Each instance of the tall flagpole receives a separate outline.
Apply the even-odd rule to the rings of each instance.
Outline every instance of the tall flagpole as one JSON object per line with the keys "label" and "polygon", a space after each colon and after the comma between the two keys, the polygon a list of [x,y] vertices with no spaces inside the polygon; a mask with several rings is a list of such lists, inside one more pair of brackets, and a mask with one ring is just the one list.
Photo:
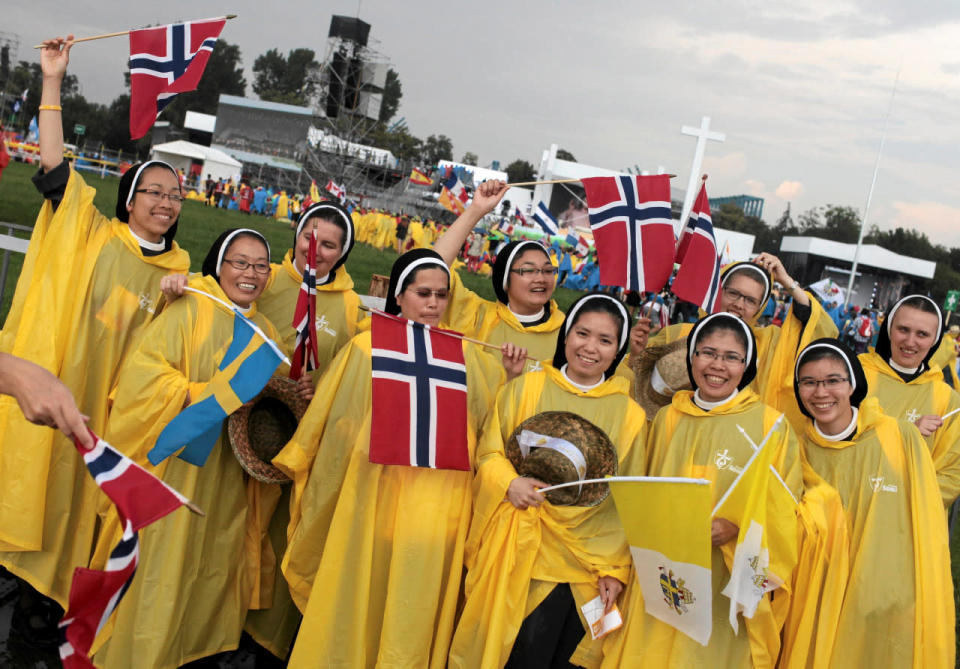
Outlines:
{"label": "tall flagpole", "polygon": [[902,67],[902,58],[898,68],[885,119],[872,179],[867,198],[858,238],[844,302],[844,310],[848,307],[851,297],[864,235],[866,227],[873,194],[877,180],[883,150],[887,134],[889,121]]}

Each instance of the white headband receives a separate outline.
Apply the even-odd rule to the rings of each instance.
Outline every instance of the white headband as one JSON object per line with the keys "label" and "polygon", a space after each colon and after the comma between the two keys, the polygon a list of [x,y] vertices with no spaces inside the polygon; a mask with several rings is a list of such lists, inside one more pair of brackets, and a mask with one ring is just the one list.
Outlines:
{"label": "white headband", "polygon": [[507,257],[507,261],[505,265],[504,273],[502,281],[502,289],[506,292],[511,267],[515,257],[524,247],[531,245],[539,250],[546,252],[543,246],[536,241],[528,240],[524,240],[517,244]]}
{"label": "white headband", "polygon": [[884,322],[888,337],[890,335],[894,314],[903,304],[907,300],[915,298],[920,298],[928,301],[932,304],[938,315],[937,333],[934,339],[938,340],[942,334],[943,320],[942,313],[937,303],[927,296],[917,294],[904,297],[895,304],[887,316]]}
{"label": "white headband", "polygon": [[[305,211],[298,224],[295,237],[299,237],[303,228],[308,220],[322,209],[330,209],[336,212],[341,218],[345,218],[343,212],[338,208],[329,204],[323,203],[313,205]],[[346,235],[338,259],[343,257],[347,252],[352,242],[352,231],[353,227],[352,220],[347,220],[345,227]]]}
{"label": "white headband", "polygon": [[267,249],[267,257],[269,262],[270,256],[270,249],[269,244],[265,238],[257,231],[250,229],[241,228],[234,231],[225,238],[219,250],[216,266],[216,276],[220,276],[221,269],[225,252],[233,238],[242,233],[247,233],[252,234],[262,241],[265,245]]}
{"label": "white headband", "polygon": [[[695,336],[699,337],[705,325],[711,320],[717,317],[724,316],[732,318],[744,331],[746,335],[747,346],[746,355],[746,363],[748,366],[752,357],[753,349],[753,340],[754,336],[747,323],[737,316],[728,312],[717,312],[706,317],[701,320]],[[695,337],[688,351],[688,359],[692,361],[692,357],[698,340]]]}
{"label": "white headband", "polygon": [[824,342],[825,343],[812,344],[802,351],[796,362],[794,376],[797,379],[800,367],[803,362],[804,357],[812,350],[818,348],[826,348],[836,352],[843,360],[848,369],[849,377],[849,381],[854,391],[856,390],[856,380],[853,368],[846,354],[841,349],[834,345]]}
{"label": "white headband", "polygon": [[[178,174],[174,168],[169,164],[163,161],[153,160],[148,160],[141,165],[136,171],[128,193],[126,199],[125,204],[128,205],[131,203],[137,184],[143,171],[149,167],[158,166],[164,166],[171,170],[175,175]],[[178,189],[179,187],[179,175],[178,177]]]}
{"label": "white headband", "polygon": [[573,307],[567,315],[566,320],[566,325],[564,329],[564,335],[566,336],[575,321],[575,315],[583,305],[593,299],[605,299],[614,303],[620,311],[623,318],[623,324],[619,342],[618,351],[622,349],[626,343],[628,332],[629,315],[626,309],[620,301],[608,295],[596,294],[580,299]]}
{"label": "white headband", "polygon": [[753,263],[743,262],[744,263],[731,267],[725,277],[722,285],[726,285],[726,282],[737,272],[742,269],[753,270],[757,272],[761,276],[765,287],[764,296],[764,302],[768,298],[771,291],[770,278],[766,271]]}
{"label": "white headband", "polygon": [[420,266],[427,265],[434,265],[442,269],[447,273],[449,278],[450,270],[441,259],[430,257],[424,257],[413,262],[404,269],[399,276],[394,294],[394,298],[398,297],[401,293],[403,284],[405,280],[413,270]]}

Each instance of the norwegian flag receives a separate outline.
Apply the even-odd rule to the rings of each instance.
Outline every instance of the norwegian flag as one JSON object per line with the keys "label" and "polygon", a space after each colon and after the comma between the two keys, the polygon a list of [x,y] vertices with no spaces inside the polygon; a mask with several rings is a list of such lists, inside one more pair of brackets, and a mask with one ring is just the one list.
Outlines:
{"label": "norwegian flag", "polygon": [[615,285],[639,292],[658,292],[666,283],[673,269],[675,242],[671,217],[670,184],[668,175],[594,177],[581,180],[587,196],[589,220],[592,229],[600,267],[600,284]]}
{"label": "norwegian flag", "polygon": [[319,365],[316,324],[316,235],[312,234],[310,238],[306,261],[292,325],[297,333],[289,376],[293,380],[301,378],[306,362],[306,371],[316,370]]}
{"label": "norwegian flag", "polygon": [[128,589],[137,568],[139,552],[137,531],[184,505],[199,512],[184,496],[121,453],[91,432],[96,444],[89,451],[75,439],[75,444],[96,483],[115,505],[124,527],[123,536],[111,553],[105,571],[82,568],[75,569],[71,586],[67,611],[58,626],[60,639],[59,652],[64,669],[90,669],[94,667],[88,656],[93,641]]}
{"label": "norwegian flag", "polygon": [[329,179],[325,187],[326,191],[338,199],[342,203],[346,196],[346,190],[345,186],[336,183],[331,179]]}
{"label": "norwegian flag", "polygon": [[196,90],[217,39],[225,24],[225,18],[154,27],[130,32],[130,133],[132,139],[139,139],[148,132],[161,112],[176,94]]}
{"label": "norwegian flag", "polygon": [[377,311],[372,311],[372,417],[369,457],[371,463],[469,471],[471,466],[466,437],[467,414],[466,370],[461,340],[445,331]]}
{"label": "norwegian flag", "polygon": [[678,242],[677,257],[680,267],[671,287],[671,291],[682,300],[698,305],[706,312],[713,313],[720,308],[720,272],[721,268],[706,190],[703,184]]}

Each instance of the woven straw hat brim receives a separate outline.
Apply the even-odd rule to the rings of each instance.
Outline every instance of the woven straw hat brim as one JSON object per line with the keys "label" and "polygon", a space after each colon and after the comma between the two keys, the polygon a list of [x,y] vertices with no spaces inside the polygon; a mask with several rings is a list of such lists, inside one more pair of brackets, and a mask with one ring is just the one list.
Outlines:
{"label": "woven straw hat brim", "polygon": [[647,419],[651,421],[662,407],[671,403],[672,396],[659,393],[652,387],[650,380],[655,367],[663,358],[668,363],[666,372],[660,375],[676,391],[691,388],[687,373],[685,360],[686,350],[686,339],[680,339],[665,345],[646,348],[632,363],[635,378],[634,389],[634,398],[645,411]]}
{"label": "woven straw hat brim", "polygon": [[[616,449],[605,433],[585,418],[570,412],[552,411],[538,414],[522,422],[513,432],[505,445],[505,452],[520,476],[531,476],[551,485],[579,480],[576,469],[564,455],[549,448],[535,448],[524,460],[517,439],[524,429],[544,435],[563,439],[575,445],[583,452],[588,467],[584,479],[600,478],[616,475],[618,470],[618,459]],[[546,493],[546,499],[555,505],[597,506],[609,495],[609,486],[604,484],[588,484],[579,489],[574,486]]]}
{"label": "woven straw hat brim", "polygon": [[263,483],[286,483],[291,480],[270,462],[292,437],[310,402],[299,395],[296,382],[288,378],[274,377],[254,400],[244,405],[228,418],[228,436],[233,452],[241,466],[250,476]]}

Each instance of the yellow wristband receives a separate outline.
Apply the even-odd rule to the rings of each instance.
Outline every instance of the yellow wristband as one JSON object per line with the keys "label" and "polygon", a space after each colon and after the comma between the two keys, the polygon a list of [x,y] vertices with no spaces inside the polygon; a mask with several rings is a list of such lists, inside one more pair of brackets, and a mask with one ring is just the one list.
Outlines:
{"label": "yellow wristband", "polygon": [[58,111],[56,112],[62,111],[62,107],[59,105],[44,105],[42,104],[37,108],[41,111],[47,110],[50,111]]}

